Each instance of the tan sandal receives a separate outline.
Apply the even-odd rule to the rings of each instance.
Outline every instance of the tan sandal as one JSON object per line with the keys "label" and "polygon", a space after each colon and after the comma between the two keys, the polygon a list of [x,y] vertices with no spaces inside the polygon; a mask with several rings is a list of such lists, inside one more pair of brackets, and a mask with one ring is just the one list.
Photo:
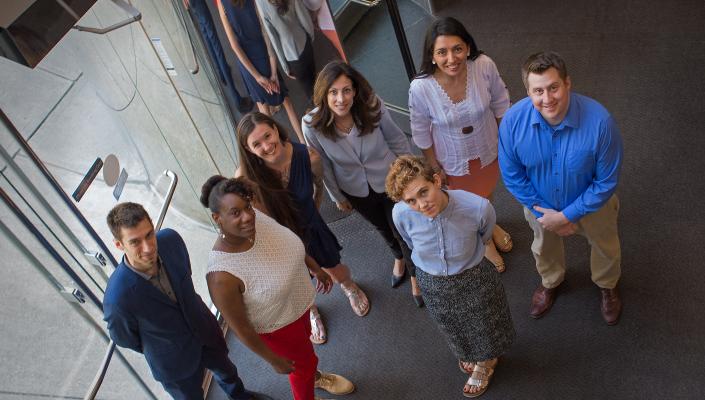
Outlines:
{"label": "tan sandal", "polygon": [[[355,314],[361,317],[363,317],[368,314],[371,305],[367,297],[360,287],[356,283],[352,282],[349,288],[347,288],[341,285],[341,288],[346,296],[348,297],[351,306]],[[368,306],[362,306],[365,302]]]}
{"label": "tan sandal", "polygon": [[463,389],[463,397],[473,398],[481,396],[487,389],[496,367],[498,363],[498,359],[493,359],[496,361],[490,366],[488,361],[476,363],[472,373],[465,386],[474,386],[480,389],[479,391],[471,393],[466,391],[465,387]]}
{"label": "tan sandal", "polygon": [[503,258],[497,251],[495,247],[492,242],[488,242],[485,252],[485,258],[491,262],[494,266],[498,273],[502,273],[506,270],[506,266]]}
{"label": "tan sandal", "polygon": [[474,369],[475,363],[471,362],[466,362],[464,363],[469,364],[467,368],[463,366],[463,361],[460,361],[459,359],[458,364],[459,368],[461,371],[462,372],[469,375],[472,374],[472,373]]}
{"label": "tan sandal", "polygon": [[311,330],[310,341],[315,344],[319,345],[327,343],[327,336],[324,324],[323,323],[321,315],[315,306],[310,309],[310,318]]}
{"label": "tan sandal", "polygon": [[498,251],[505,253],[511,251],[513,247],[513,242],[511,236],[497,224],[494,229],[492,235],[492,239]]}

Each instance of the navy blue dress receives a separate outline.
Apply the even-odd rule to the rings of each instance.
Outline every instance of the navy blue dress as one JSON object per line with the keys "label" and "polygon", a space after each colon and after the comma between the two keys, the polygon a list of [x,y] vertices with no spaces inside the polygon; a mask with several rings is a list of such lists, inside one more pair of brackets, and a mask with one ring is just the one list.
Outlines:
{"label": "navy blue dress", "polygon": [[[242,7],[234,6],[231,0],[220,0],[228,20],[240,46],[256,70],[266,78],[271,77],[271,69],[265,41],[262,35],[261,25],[257,16],[253,0],[245,0]],[[280,93],[268,94],[244,66],[236,56],[238,66],[245,85],[252,99],[256,102],[275,106],[282,104],[288,92],[280,73],[277,71]]]}
{"label": "navy blue dress", "polygon": [[313,198],[313,175],[307,146],[297,143],[292,143],[293,151],[287,189],[296,207],[300,222],[303,227],[303,239],[306,249],[306,253],[314,259],[322,268],[332,268],[340,263],[340,252],[342,248],[337,239],[320,215]]}
{"label": "navy blue dress", "polygon": [[217,71],[221,81],[224,85],[226,89],[234,99],[236,105],[241,104],[241,97],[236,87],[232,77],[230,67],[226,61],[223,50],[216,32],[215,26],[205,0],[189,0],[190,7],[189,8],[195,17],[199,29],[204,40],[204,43],[212,59],[217,65]]}

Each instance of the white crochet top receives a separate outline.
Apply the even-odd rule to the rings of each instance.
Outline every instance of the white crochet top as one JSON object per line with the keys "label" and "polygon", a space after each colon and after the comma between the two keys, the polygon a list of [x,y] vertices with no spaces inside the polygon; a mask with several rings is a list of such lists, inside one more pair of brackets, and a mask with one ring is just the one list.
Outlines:
{"label": "white crochet top", "polygon": [[315,296],[315,292],[305,262],[305,248],[299,237],[287,228],[280,225],[270,217],[260,212],[256,212],[256,232],[255,241],[251,249],[240,253],[230,253],[213,250],[209,253],[207,273],[219,271],[227,272],[240,279],[245,285],[243,296],[248,317],[257,333],[271,333],[297,320],[312,306]]}
{"label": "white crochet top", "polygon": [[[410,83],[409,104],[411,129],[414,142],[420,149],[427,149],[433,146],[437,160],[448,175],[461,176],[472,173],[468,170],[468,161],[479,158],[483,168],[497,159],[498,129],[496,119],[502,118],[510,103],[508,91],[493,61],[485,55],[480,55],[474,60],[467,60],[467,70],[466,96],[460,103],[453,103],[441,86],[433,76],[415,79]],[[472,127],[471,133],[464,134],[462,129]]]}

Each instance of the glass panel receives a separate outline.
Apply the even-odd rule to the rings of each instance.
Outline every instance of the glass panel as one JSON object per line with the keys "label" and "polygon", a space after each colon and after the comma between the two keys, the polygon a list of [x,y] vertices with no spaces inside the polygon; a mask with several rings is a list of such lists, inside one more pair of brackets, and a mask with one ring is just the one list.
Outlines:
{"label": "glass panel", "polygon": [[[167,169],[174,171],[180,180],[163,226],[175,228],[185,239],[191,255],[197,291],[209,302],[204,278],[207,253],[215,237],[209,215],[199,203],[200,186],[212,173],[231,175],[235,168],[232,127],[220,99],[220,91],[214,85],[203,62],[199,74],[191,74],[193,54],[187,34],[170,1],[132,1],[142,13],[143,20],[104,35],[71,30],[34,71],[0,58],[0,74],[5,77],[0,84],[0,106],[66,193],[73,193],[95,160],[115,154],[128,176],[119,200],[143,203],[155,220],[170,181],[163,173]],[[100,172],[76,205],[119,261],[120,254],[113,246],[105,221],[106,213],[118,202],[113,196],[114,187],[108,184]],[[81,25],[105,27],[124,17],[124,13],[109,1],[98,1],[80,21]],[[2,146],[42,192],[51,197],[52,190],[24,152],[16,152],[17,144],[3,136]],[[86,268],[103,290],[106,279],[94,268]],[[89,251],[97,247],[79,225],[76,234],[85,238]],[[73,220],[67,209],[58,210],[62,219]],[[51,204],[60,209],[61,200]]]}
{"label": "glass panel", "polygon": [[[79,287],[11,212],[4,202],[0,202],[0,252],[4,259],[13,260],[0,267],[0,300],[4,306],[0,310],[0,317],[4,322],[0,327],[0,356],[3,366],[3,372],[0,376],[0,396],[4,399],[83,398],[96,372],[87,366],[99,365],[105,351],[107,340],[101,325],[102,311],[89,299],[83,304],[68,301],[59,291],[63,288],[75,288]],[[123,383],[119,391],[101,393],[101,399],[147,398],[147,394],[122,364],[116,363],[115,379]]]}
{"label": "glass panel", "polygon": [[[141,11],[144,19],[103,36],[71,30],[36,68],[30,69],[0,57],[0,107],[10,120],[10,125],[0,124],[0,187],[11,195],[75,275],[89,286],[84,294],[93,293],[100,302],[113,264],[109,261],[105,267],[91,265],[89,255],[101,250],[119,261],[122,256],[112,244],[112,238],[105,223],[106,213],[119,201],[141,202],[156,220],[170,182],[164,171],[171,170],[180,178],[163,226],[175,228],[184,238],[191,254],[195,289],[210,303],[204,277],[207,254],[216,236],[208,213],[199,203],[200,186],[212,174],[232,175],[236,164],[233,127],[212,72],[204,61],[201,46],[195,46],[200,70],[194,75],[193,48],[172,1],[131,1]],[[3,208],[1,221],[8,227],[2,234],[0,248],[2,256],[20,260],[2,271],[3,307],[0,315],[6,323],[1,326],[0,358],[12,368],[0,378],[0,397],[58,397],[83,398],[101,362],[108,344],[101,310],[91,302],[81,306],[66,302],[59,292],[59,285],[73,287],[76,283],[44,253],[39,264],[51,270],[42,274],[29,259],[21,259],[22,249],[5,239],[9,232],[22,234],[21,243],[33,243],[28,251],[40,258],[41,248]],[[135,371],[159,398],[168,398],[149,371],[142,355],[124,350],[126,361],[114,354],[98,398],[147,398],[146,393],[133,375]],[[44,176],[41,167],[46,168],[63,192],[70,195],[77,189],[98,157],[104,161],[113,153],[127,176],[118,200],[114,196],[116,187],[99,172],[80,199],[69,201],[77,207],[78,217]],[[81,26],[107,27],[126,15],[108,0],[100,0],[80,21]],[[15,128],[32,149],[26,151],[14,137]],[[96,236],[80,223],[79,217],[85,218]],[[36,153],[42,167],[36,166],[31,153]]]}

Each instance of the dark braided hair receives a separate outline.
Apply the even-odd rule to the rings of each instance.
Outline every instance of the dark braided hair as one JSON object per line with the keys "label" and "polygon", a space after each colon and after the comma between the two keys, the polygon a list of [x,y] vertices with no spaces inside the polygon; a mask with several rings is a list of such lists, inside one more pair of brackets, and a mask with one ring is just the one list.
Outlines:
{"label": "dark braided hair", "polygon": [[243,177],[235,178],[226,178],[220,175],[213,175],[202,185],[200,200],[201,204],[212,212],[217,214],[220,210],[220,204],[223,197],[227,194],[234,194],[249,202],[254,198],[254,190],[248,181]]}

